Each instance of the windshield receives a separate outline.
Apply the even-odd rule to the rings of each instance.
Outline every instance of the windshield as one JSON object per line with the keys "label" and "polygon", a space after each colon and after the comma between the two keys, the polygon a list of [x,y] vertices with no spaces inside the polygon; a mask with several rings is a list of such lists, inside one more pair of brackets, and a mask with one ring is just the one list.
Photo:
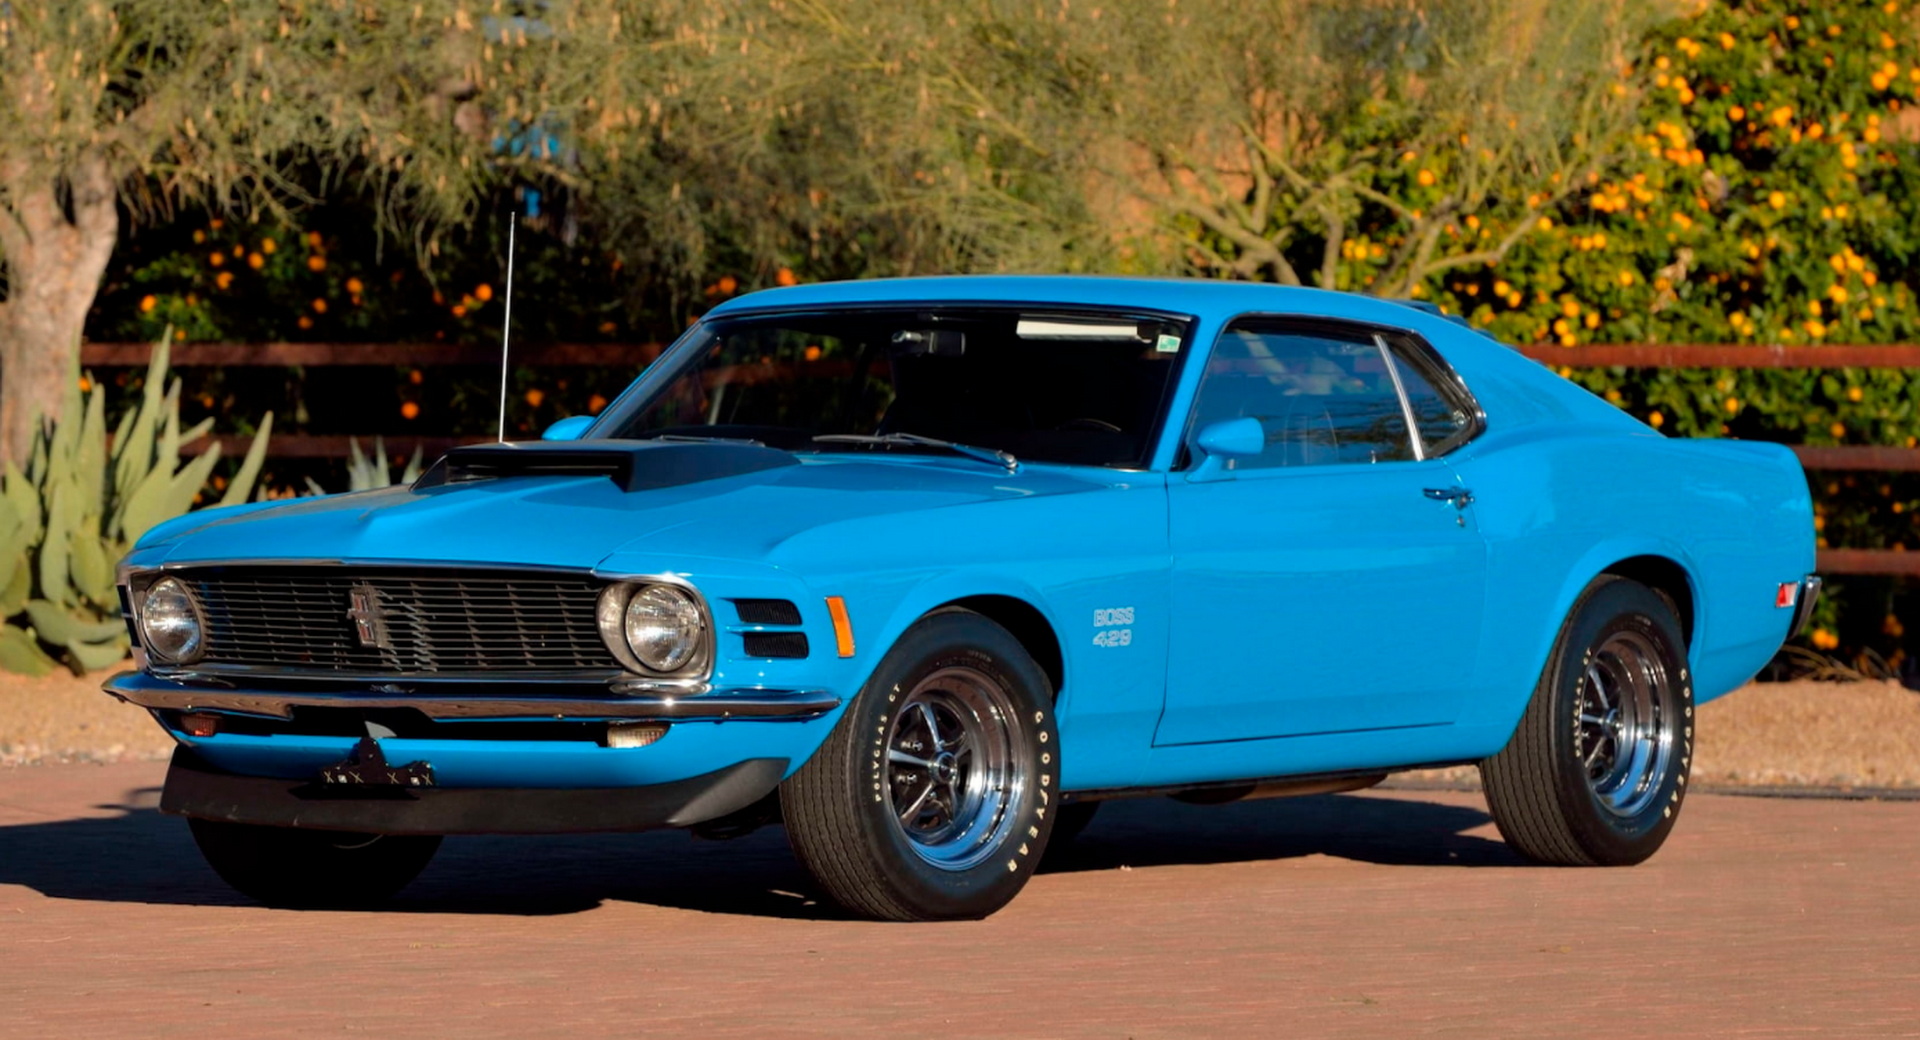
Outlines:
{"label": "windshield", "polygon": [[805,312],[720,319],[705,324],[667,356],[593,428],[592,436],[613,438],[700,437],[743,439],[797,452],[932,452],[958,445],[1008,453],[1020,460],[1130,468],[1145,467],[1189,332],[1190,319],[1115,312],[974,308]]}

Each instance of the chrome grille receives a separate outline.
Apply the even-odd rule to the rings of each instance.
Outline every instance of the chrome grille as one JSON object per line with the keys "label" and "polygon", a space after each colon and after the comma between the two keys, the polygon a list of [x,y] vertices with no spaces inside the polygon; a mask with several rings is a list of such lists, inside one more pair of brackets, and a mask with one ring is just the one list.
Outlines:
{"label": "chrome grille", "polygon": [[[292,567],[235,567],[177,572],[197,596],[207,620],[207,650],[195,671],[256,670],[405,677],[612,673],[620,669],[597,633],[596,606],[601,584],[585,575],[513,571],[296,566]],[[351,611],[365,604],[371,589],[380,619],[378,645],[368,645]]]}

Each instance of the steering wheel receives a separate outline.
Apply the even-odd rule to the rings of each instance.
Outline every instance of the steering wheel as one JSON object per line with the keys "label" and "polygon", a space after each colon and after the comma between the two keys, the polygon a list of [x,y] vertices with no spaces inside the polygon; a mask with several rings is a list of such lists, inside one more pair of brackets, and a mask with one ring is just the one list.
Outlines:
{"label": "steering wheel", "polygon": [[1104,420],[1088,417],[1077,417],[1056,425],[1053,429],[1058,432],[1078,430],[1119,434],[1124,433],[1121,427]]}

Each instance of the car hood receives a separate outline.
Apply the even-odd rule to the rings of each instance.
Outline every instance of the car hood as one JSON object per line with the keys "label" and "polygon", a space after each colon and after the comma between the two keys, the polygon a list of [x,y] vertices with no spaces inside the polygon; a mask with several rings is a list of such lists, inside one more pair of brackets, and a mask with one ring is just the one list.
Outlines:
{"label": "car hood", "polygon": [[1113,485],[1101,472],[1026,466],[1012,474],[965,460],[909,458],[873,459],[806,458],[802,464],[661,489],[627,492],[603,476],[531,476],[473,481],[422,489],[400,487],[189,515],[157,528],[142,541],[141,563],[160,562],[145,551],[163,551],[166,562],[321,560],[406,560],[590,567],[617,553],[772,561],[782,543],[797,534],[835,522],[1013,499],[1083,492]]}

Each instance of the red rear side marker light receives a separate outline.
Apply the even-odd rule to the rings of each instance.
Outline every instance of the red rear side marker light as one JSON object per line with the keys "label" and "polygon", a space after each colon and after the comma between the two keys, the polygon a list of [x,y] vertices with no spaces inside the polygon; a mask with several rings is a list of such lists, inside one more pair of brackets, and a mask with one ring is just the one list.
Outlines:
{"label": "red rear side marker light", "polygon": [[1799,588],[1799,582],[1784,582],[1779,584],[1776,596],[1776,608],[1790,608],[1797,604]]}

